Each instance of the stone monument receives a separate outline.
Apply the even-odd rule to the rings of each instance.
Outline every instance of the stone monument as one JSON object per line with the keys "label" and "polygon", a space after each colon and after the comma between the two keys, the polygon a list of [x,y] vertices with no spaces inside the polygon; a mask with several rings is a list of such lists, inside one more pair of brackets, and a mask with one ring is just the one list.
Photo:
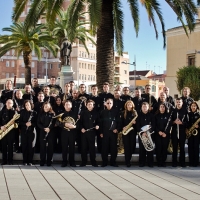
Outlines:
{"label": "stone monument", "polygon": [[60,54],[62,62],[61,71],[58,73],[60,78],[60,85],[64,93],[65,89],[64,88],[66,83],[73,80],[73,73],[74,73],[72,68],[70,64],[70,55],[72,51],[72,47],[71,42],[69,42],[68,38],[64,38],[62,41],[61,47],[60,50]]}

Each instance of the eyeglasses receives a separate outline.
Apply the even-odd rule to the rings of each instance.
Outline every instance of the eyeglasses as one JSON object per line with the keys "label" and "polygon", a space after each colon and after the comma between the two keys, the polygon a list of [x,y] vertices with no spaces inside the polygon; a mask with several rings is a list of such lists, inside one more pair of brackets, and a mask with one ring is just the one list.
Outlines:
{"label": "eyeglasses", "polygon": [[128,90],[122,90],[125,91],[130,91]]}
{"label": "eyeglasses", "polygon": [[152,88],[145,88],[150,90]]}
{"label": "eyeglasses", "polygon": [[111,103],[105,103],[108,104],[113,104]]}

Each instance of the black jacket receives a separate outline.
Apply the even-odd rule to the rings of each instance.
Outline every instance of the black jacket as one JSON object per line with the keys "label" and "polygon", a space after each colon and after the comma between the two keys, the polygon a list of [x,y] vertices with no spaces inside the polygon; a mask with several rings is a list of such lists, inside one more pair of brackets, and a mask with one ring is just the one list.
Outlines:
{"label": "black jacket", "polygon": [[38,115],[37,123],[38,127],[42,130],[44,130],[44,128],[50,128],[50,130],[52,130],[55,124],[55,119],[51,118],[56,115],[54,113],[46,112],[41,112],[39,116]]}

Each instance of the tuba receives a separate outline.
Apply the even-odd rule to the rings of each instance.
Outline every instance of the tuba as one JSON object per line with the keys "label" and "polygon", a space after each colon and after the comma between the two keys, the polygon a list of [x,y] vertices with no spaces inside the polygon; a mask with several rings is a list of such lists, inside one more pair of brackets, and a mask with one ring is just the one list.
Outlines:
{"label": "tuba", "polygon": [[[150,132],[151,127],[150,125],[146,125],[142,127],[141,130],[143,130],[138,133],[138,134],[143,144],[146,151],[153,151],[155,146],[152,140],[151,135],[151,134],[155,132],[153,131],[154,132]],[[143,136],[145,135],[142,133],[146,132],[147,136]]]}
{"label": "tuba", "polygon": [[16,113],[13,117],[8,123],[4,125],[6,128],[5,132],[4,130],[0,130],[0,140],[6,135],[14,128],[18,128],[18,124],[13,122],[15,122],[15,120],[19,119],[20,115],[21,114]]}

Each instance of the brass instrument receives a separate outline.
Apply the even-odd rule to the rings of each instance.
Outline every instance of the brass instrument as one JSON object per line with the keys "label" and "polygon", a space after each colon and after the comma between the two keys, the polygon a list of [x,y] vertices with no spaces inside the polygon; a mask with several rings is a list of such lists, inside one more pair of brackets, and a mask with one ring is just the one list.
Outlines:
{"label": "brass instrument", "polygon": [[53,96],[58,96],[59,94],[59,90],[57,88],[53,87],[51,87],[50,90],[50,95]]}
{"label": "brass instrument", "polygon": [[[151,127],[150,125],[146,125],[142,127],[141,130],[143,130],[138,133],[138,134],[141,140],[146,151],[153,151],[155,146],[152,140],[151,135],[151,134],[155,132],[153,131],[154,132],[150,132]],[[146,132],[147,136],[146,136],[142,133]]]}
{"label": "brass instrument", "polygon": [[85,104],[87,100],[88,99],[84,96],[82,96],[78,98],[82,101],[80,104],[79,108],[78,115],[80,115],[83,102]]}
{"label": "brass instrument", "polygon": [[6,135],[14,128],[18,128],[18,124],[13,122],[15,122],[15,120],[19,119],[20,115],[21,114],[16,113],[10,121],[6,124],[3,126],[7,129],[5,130],[0,130],[0,140]]}
{"label": "brass instrument", "polygon": [[188,129],[186,129],[186,138],[188,139],[191,135],[196,136],[198,134],[198,130],[194,127],[199,124],[200,120],[200,118],[198,119],[197,119],[195,123]]}

